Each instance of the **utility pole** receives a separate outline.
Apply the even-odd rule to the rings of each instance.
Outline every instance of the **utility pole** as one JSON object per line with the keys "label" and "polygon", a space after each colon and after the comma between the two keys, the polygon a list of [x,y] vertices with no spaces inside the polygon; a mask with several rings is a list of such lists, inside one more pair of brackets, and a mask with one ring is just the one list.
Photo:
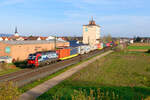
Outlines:
{"label": "utility pole", "polygon": [[56,40],[56,36],[54,36],[54,48],[56,51],[57,45],[56,41],[57,42]]}

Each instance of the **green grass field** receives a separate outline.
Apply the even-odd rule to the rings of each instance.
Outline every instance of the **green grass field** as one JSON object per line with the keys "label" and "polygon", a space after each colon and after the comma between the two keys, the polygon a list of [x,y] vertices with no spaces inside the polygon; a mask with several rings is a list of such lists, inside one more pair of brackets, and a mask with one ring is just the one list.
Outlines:
{"label": "green grass field", "polygon": [[128,46],[128,49],[150,49],[150,46]]}
{"label": "green grass field", "polygon": [[[144,100],[150,96],[150,54],[134,52],[115,52],[111,54],[98,60],[91,64],[90,64],[79,72],[75,74],[71,77],[64,81],[60,84],[51,89],[47,92],[39,97],[37,100],[72,100],[70,99],[76,100],[140,100]],[[95,99],[91,99],[90,97],[94,98],[95,96]],[[99,93],[97,90],[100,89]],[[85,99],[85,97],[89,97],[87,98]]]}

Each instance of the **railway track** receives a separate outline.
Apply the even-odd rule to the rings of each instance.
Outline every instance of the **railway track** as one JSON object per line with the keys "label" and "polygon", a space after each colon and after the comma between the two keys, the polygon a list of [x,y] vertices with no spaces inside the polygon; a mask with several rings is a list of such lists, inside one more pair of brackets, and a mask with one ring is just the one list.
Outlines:
{"label": "railway track", "polygon": [[45,77],[54,73],[69,66],[77,63],[81,61],[89,58],[102,53],[111,49],[111,47],[107,48],[105,48],[101,50],[96,50],[91,52],[87,54],[82,55],[66,60],[54,63],[54,64],[47,65],[36,69],[32,69],[30,68],[26,69],[16,72],[6,75],[2,76],[0,76],[0,82],[8,81],[12,81],[16,83],[18,87],[21,87],[38,79]]}

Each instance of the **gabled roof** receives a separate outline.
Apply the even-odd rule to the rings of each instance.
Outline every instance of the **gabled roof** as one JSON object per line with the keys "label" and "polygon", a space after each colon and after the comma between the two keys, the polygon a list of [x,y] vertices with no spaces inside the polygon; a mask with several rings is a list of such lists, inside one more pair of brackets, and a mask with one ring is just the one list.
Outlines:
{"label": "gabled roof", "polygon": [[28,39],[26,40],[36,40],[40,37],[34,36],[30,36],[26,38]]}
{"label": "gabled roof", "polygon": [[8,37],[0,37],[4,40],[6,39],[10,40],[10,38]]}
{"label": "gabled roof", "polygon": [[19,36],[13,36],[9,37],[10,39],[11,40],[16,40],[20,38],[25,39],[23,37]]}
{"label": "gabled roof", "polygon": [[41,37],[40,36],[41,40],[46,40],[48,38],[46,37]]}

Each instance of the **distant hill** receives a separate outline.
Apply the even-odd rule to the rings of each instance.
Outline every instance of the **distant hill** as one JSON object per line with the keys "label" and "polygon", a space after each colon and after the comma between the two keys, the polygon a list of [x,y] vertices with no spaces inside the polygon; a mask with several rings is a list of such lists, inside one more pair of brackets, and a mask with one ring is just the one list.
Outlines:
{"label": "distant hill", "polygon": [[1,34],[0,32],[0,37],[8,37],[13,35],[11,34]]}

